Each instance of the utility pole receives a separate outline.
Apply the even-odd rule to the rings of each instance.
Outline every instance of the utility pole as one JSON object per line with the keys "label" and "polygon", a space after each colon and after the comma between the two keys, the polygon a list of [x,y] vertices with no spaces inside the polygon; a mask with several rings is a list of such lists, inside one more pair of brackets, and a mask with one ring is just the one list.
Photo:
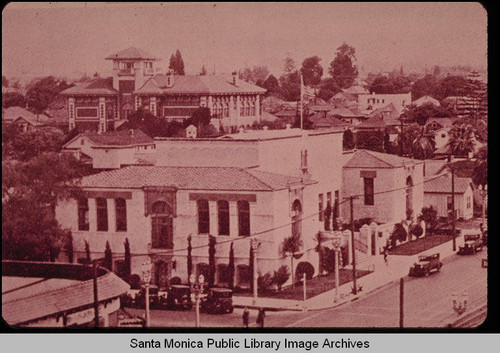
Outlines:
{"label": "utility pole", "polygon": [[456,243],[455,224],[455,207],[454,188],[454,169],[452,168],[451,167],[452,185],[452,231],[453,243],[452,241],[453,247],[453,251],[456,251]]}
{"label": "utility pole", "polygon": [[405,327],[403,326],[404,320],[404,280],[402,277],[400,280],[400,316],[399,327],[401,328]]}
{"label": "utility pole", "polygon": [[400,119],[401,125],[400,130],[401,128],[400,135],[400,154],[402,157],[404,152],[403,143],[403,119]]}
{"label": "utility pole", "polygon": [[353,294],[356,295],[357,293],[356,269],[355,249],[354,228],[353,206],[353,202],[354,196],[349,196],[350,202],[350,207],[351,227],[351,234],[352,254],[353,278]]}
{"label": "utility pole", "polygon": [[95,259],[92,263],[93,265],[93,287],[94,305],[95,325],[96,328],[99,327],[99,323],[98,302],[98,297],[97,276],[97,264]]}
{"label": "utility pole", "polygon": [[257,254],[257,250],[259,243],[257,239],[253,238],[251,241],[251,247],[253,254],[253,305],[256,305],[257,301],[258,293],[258,279],[257,262],[257,258],[256,260]]}

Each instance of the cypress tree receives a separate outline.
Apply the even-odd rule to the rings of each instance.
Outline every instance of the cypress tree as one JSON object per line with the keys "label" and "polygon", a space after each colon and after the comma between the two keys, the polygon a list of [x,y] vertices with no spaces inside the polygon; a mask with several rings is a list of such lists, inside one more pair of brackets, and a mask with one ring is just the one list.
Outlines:
{"label": "cypress tree", "polygon": [[234,254],[233,241],[230,246],[229,259],[228,268],[227,266],[228,285],[230,289],[234,289],[234,275],[235,271]]}
{"label": "cypress tree", "polygon": [[125,251],[124,266],[124,271],[123,275],[125,281],[129,282],[131,273],[131,261],[130,246],[128,238],[126,238],[126,240],[124,244]]}
{"label": "cypress tree", "polygon": [[192,273],[193,266],[192,259],[192,246],[191,242],[192,238],[190,234],[187,239],[188,239],[188,243],[187,252],[188,250],[187,259],[187,264],[188,280],[189,285],[190,283],[190,277]]}
{"label": "cypress tree", "polygon": [[104,266],[111,271],[112,271],[112,253],[110,248],[109,241],[107,241],[106,244],[105,253]]}
{"label": "cypress tree", "polygon": [[213,235],[209,235],[209,255],[208,282],[207,280],[209,289],[210,288],[214,286],[215,278],[216,267],[215,264],[215,251],[216,239]]}

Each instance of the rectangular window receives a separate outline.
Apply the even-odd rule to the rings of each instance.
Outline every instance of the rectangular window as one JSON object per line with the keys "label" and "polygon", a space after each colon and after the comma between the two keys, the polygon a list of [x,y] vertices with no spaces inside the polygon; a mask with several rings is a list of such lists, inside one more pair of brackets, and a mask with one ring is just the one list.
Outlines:
{"label": "rectangular window", "polygon": [[127,231],[127,225],[126,204],[126,200],[122,198],[117,198],[119,199],[115,199],[115,203],[116,223],[116,231]]}
{"label": "rectangular window", "polygon": [[323,194],[319,194],[318,199],[319,218],[319,221],[323,221],[324,220],[323,213]]}
{"label": "rectangular window", "polygon": [[89,213],[88,200],[87,198],[83,198],[78,200],[78,230],[83,231],[88,231],[89,229]]}
{"label": "rectangular window", "polygon": [[250,234],[250,216],[249,201],[240,200],[237,202],[238,216],[238,221],[239,235],[242,236],[249,236]]}
{"label": "rectangular window", "polygon": [[219,200],[218,202],[217,200],[218,214],[218,227],[219,235],[229,235],[230,233],[229,224],[230,220],[229,213],[229,202],[224,200]]}
{"label": "rectangular window", "polygon": [[199,200],[197,201],[198,211],[198,233],[201,234],[206,234],[210,233],[210,224],[209,209],[209,205],[207,200]]}
{"label": "rectangular window", "polygon": [[108,219],[107,204],[107,200],[104,198],[98,198],[96,199],[97,221],[97,231],[108,231]]}
{"label": "rectangular window", "polygon": [[327,192],[327,199],[326,201],[328,205],[329,203],[331,207],[333,205],[332,202],[332,194],[331,192]]}
{"label": "rectangular window", "polygon": [[98,116],[98,108],[96,107],[88,107],[82,108],[84,107],[79,107],[77,108],[76,109],[76,117],[79,118],[97,118]]}
{"label": "rectangular window", "polygon": [[452,202],[452,196],[447,196],[447,210],[450,211],[451,211],[453,207]]}
{"label": "rectangular window", "polygon": [[374,179],[372,178],[364,178],[364,204],[367,205],[374,205]]}
{"label": "rectangular window", "polygon": [[471,207],[471,197],[469,196],[467,196],[467,209],[470,209]]}
{"label": "rectangular window", "polygon": [[333,216],[338,217],[339,217],[339,209],[340,205],[339,200],[339,192],[337,189],[334,193],[335,197],[334,195],[335,200],[334,201],[337,206],[336,210],[336,214]]}
{"label": "rectangular window", "polygon": [[245,109],[246,108],[242,107],[240,109],[240,116],[244,116]]}

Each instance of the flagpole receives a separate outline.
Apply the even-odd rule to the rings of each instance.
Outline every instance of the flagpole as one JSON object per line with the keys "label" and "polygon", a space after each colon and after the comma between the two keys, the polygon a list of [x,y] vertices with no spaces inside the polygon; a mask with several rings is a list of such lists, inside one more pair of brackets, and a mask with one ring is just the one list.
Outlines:
{"label": "flagpole", "polygon": [[303,77],[301,74],[300,78],[301,80],[300,95],[301,93],[300,102],[300,119],[301,117],[300,123],[300,127],[302,131],[303,129],[303,85]]}

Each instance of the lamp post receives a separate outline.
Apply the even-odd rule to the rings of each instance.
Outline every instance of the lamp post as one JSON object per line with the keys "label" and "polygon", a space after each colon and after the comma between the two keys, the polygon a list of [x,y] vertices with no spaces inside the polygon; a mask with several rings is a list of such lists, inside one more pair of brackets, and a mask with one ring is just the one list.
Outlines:
{"label": "lamp post", "polygon": [[335,272],[335,290],[334,303],[338,302],[339,298],[338,288],[339,286],[339,257],[341,238],[339,237],[333,239],[334,260]]}
{"label": "lamp post", "polygon": [[485,203],[487,195],[487,191],[488,189],[487,184],[483,185],[485,186],[481,185],[478,186],[480,194],[482,198],[482,220],[483,230],[486,225],[485,222],[485,213],[486,203]]}
{"label": "lamp post", "polygon": [[191,285],[191,291],[194,292],[195,296],[196,319],[196,327],[200,327],[200,294],[203,290],[204,282],[205,279],[203,274],[200,274],[198,278],[198,282],[196,282],[195,274],[191,274],[189,278]]}
{"label": "lamp post", "polygon": [[149,327],[150,325],[150,308],[149,289],[151,277],[151,260],[148,256],[145,261],[142,264],[142,269],[143,277],[145,284],[145,327]]}
{"label": "lamp post", "polygon": [[251,247],[253,254],[253,305],[256,305],[258,295],[258,291],[257,264],[257,250],[259,243],[257,239],[252,237],[251,242]]}
{"label": "lamp post", "polygon": [[457,295],[454,291],[451,295],[453,306],[454,311],[458,313],[460,315],[464,313],[466,311],[467,307],[467,302],[469,298],[467,292],[463,291],[461,295]]}

